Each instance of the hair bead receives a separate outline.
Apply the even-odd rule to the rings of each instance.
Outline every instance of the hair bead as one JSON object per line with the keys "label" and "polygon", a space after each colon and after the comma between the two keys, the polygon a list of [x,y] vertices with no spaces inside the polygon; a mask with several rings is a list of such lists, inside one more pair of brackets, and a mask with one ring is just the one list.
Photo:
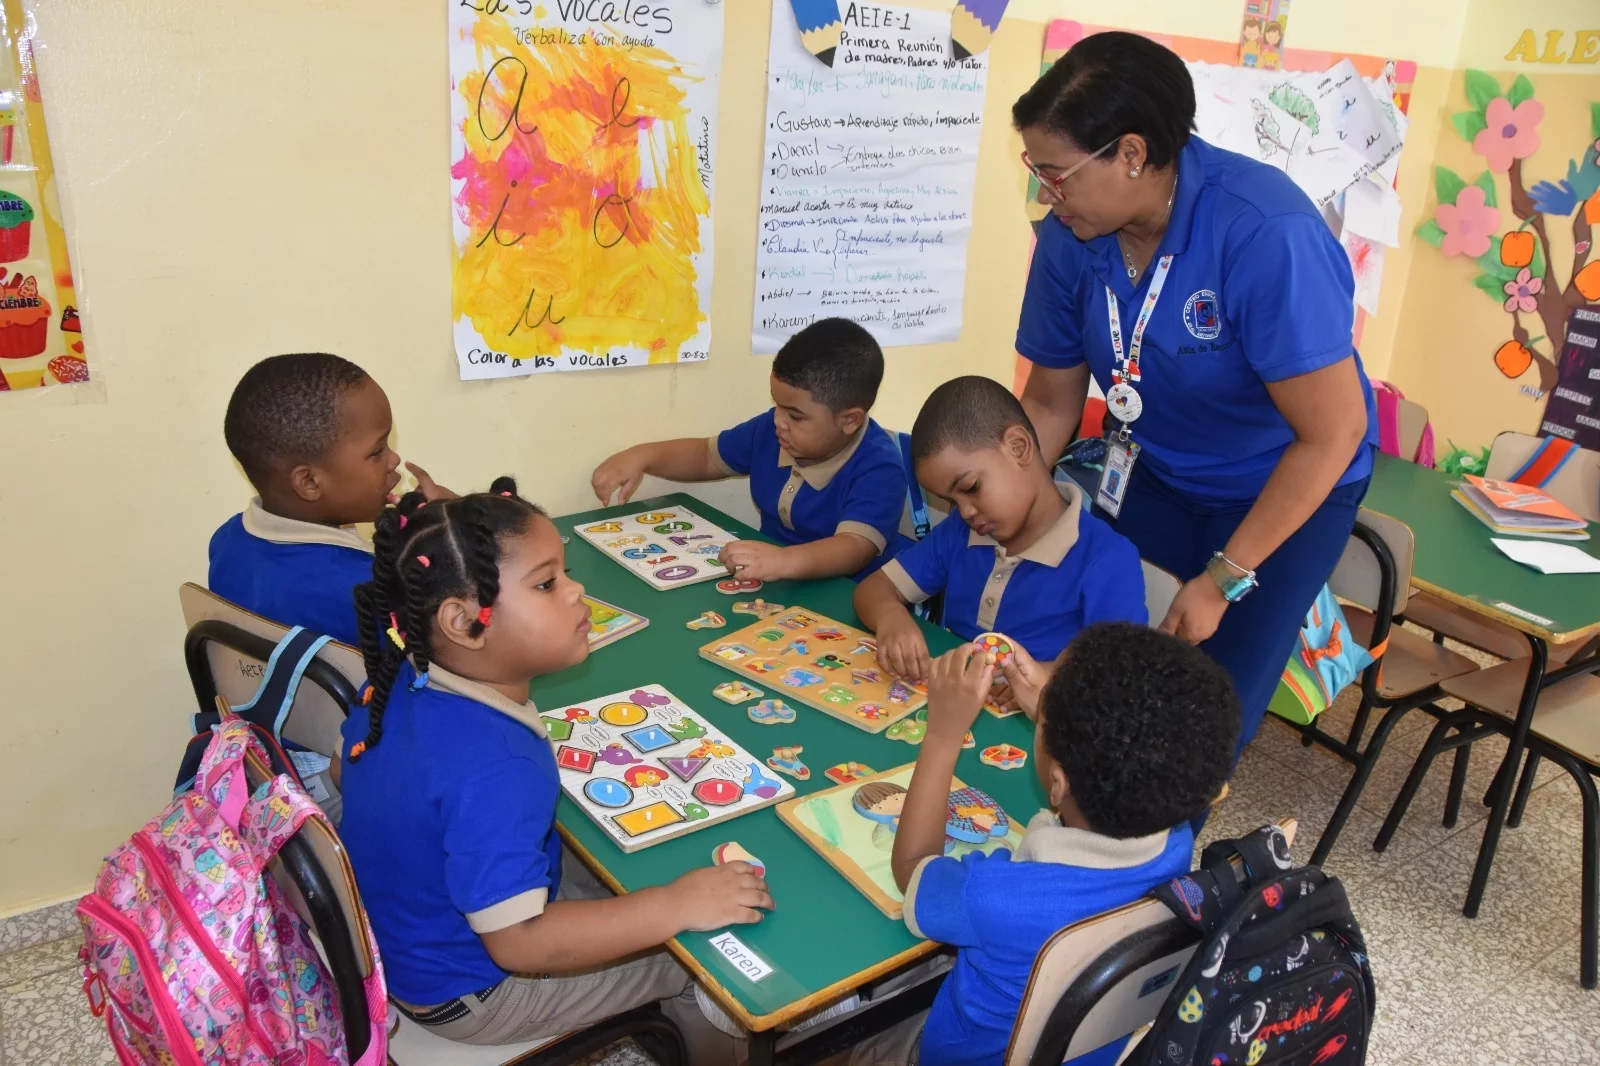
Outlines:
{"label": "hair bead", "polygon": [[483,627],[489,627],[493,611],[492,606],[485,606],[480,608],[477,616],[477,620]]}

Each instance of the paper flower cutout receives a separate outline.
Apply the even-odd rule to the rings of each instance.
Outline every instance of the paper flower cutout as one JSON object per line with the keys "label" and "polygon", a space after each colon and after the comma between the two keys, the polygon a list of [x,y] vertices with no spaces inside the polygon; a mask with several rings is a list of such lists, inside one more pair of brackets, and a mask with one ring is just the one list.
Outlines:
{"label": "paper flower cutout", "polygon": [[1542,289],[1542,279],[1532,277],[1529,269],[1524,267],[1517,274],[1514,280],[1504,284],[1503,288],[1508,297],[1503,308],[1509,313],[1520,311],[1526,313],[1534,313],[1537,309],[1536,297]]}
{"label": "paper flower cutout", "polygon": [[1485,158],[1491,170],[1498,173],[1507,172],[1513,160],[1527,158],[1541,146],[1537,128],[1544,115],[1544,105],[1536,100],[1528,99],[1513,107],[1505,97],[1497,97],[1489,102],[1485,111],[1486,127],[1475,135],[1472,146],[1474,151]]}
{"label": "paper flower cutout", "polygon": [[1470,184],[1458,194],[1455,204],[1440,203],[1436,208],[1435,221],[1444,234],[1440,247],[1443,254],[1447,256],[1462,254],[1475,258],[1489,250],[1493,232],[1499,227],[1499,211],[1486,205],[1485,189]]}

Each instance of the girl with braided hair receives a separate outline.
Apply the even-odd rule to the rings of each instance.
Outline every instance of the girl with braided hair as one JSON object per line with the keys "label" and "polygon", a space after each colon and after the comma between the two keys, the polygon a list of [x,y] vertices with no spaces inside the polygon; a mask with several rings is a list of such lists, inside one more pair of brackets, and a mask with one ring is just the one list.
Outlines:
{"label": "girl with braided hair", "polygon": [[757,921],[774,904],[755,868],[742,861],[693,871],[670,884],[613,898],[564,853],[554,826],[559,774],[541,719],[528,695],[531,680],[586,659],[589,617],[582,586],[566,575],[561,537],[544,511],[519,497],[512,479],[500,478],[484,493],[431,502],[414,492],[383,512],[376,525],[372,579],[355,590],[368,689],[344,727],[344,821],[340,827],[384,958],[390,991],[405,1013],[440,1036],[475,1044],[504,1044],[551,1037],[659,999],[693,1040],[714,1035],[695,1006],[690,978],[664,950],[632,958],[683,932]]}

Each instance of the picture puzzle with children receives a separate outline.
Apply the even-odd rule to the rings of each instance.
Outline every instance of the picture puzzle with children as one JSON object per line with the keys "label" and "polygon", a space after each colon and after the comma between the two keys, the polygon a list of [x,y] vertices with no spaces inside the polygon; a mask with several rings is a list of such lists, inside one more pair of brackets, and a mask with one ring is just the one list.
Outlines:
{"label": "picture puzzle with children", "polygon": [[881,733],[926,704],[926,688],[894,678],[878,661],[876,640],[868,633],[801,607],[791,607],[705,644],[699,650],[703,658],[773,688],[794,699],[870,733]]}
{"label": "picture puzzle with children", "polygon": [[554,746],[562,791],[625,852],[632,852],[762,808],[794,794],[793,786],[768,772],[759,760],[659,684],[586,701],[543,716],[546,732]]}

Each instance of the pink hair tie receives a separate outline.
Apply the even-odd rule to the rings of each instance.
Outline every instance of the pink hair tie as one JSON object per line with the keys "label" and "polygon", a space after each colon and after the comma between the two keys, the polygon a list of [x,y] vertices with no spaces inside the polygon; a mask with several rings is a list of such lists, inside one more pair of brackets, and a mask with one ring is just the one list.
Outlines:
{"label": "pink hair tie", "polygon": [[398,523],[398,528],[402,530],[406,527],[408,520],[406,515],[403,514],[399,516]]}
{"label": "pink hair tie", "polygon": [[416,562],[424,568],[428,568],[431,567],[431,561],[426,555],[418,555],[416,558]]}
{"label": "pink hair tie", "polygon": [[509,491],[503,491],[498,494],[502,497],[509,498],[513,496],[513,493]]}
{"label": "pink hair tie", "polygon": [[489,606],[485,606],[480,609],[476,620],[485,627],[489,627],[493,609]]}

